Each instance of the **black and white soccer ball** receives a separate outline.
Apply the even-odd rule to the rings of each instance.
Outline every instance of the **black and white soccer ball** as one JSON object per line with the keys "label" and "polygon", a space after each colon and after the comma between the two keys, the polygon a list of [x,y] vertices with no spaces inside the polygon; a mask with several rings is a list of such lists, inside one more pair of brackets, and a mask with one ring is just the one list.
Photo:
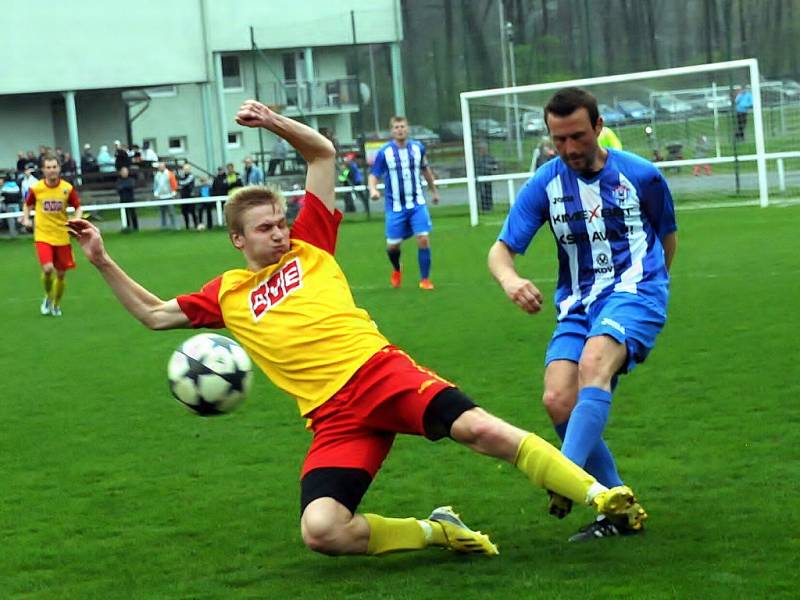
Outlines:
{"label": "black and white soccer ball", "polygon": [[203,333],[192,337],[181,344],[173,353],[168,364],[168,378],[171,392],[178,401],[196,414],[203,416],[211,416],[229,413],[237,408],[247,396],[252,384],[252,367],[250,358],[239,344],[229,338],[215,334]]}

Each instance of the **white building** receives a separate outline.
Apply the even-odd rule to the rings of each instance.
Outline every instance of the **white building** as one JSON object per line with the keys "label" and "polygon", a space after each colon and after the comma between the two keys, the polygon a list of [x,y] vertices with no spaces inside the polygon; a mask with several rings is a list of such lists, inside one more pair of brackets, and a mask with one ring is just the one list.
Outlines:
{"label": "white building", "polygon": [[368,5],[354,0],[169,0],[140,0],[134,3],[93,0],[66,0],[56,3],[31,3],[20,0],[5,0],[5,14],[23,15],[30,27],[9,27],[0,38],[4,77],[0,78],[0,168],[14,166],[18,150],[36,150],[39,145],[60,146],[77,157],[86,142],[95,150],[118,139],[128,144],[149,141],[160,155],[186,159],[209,170],[228,161],[239,164],[246,154],[269,153],[273,140],[270,135],[238,126],[232,118],[243,99],[258,97],[263,102],[280,106],[283,114],[297,118],[316,128],[329,127],[342,142],[354,138],[352,115],[361,109],[356,78],[348,72],[347,61],[355,43],[390,45],[393,104],[397,114],[405,114],[399,44],[403,39],[399,0],[372,0]]}

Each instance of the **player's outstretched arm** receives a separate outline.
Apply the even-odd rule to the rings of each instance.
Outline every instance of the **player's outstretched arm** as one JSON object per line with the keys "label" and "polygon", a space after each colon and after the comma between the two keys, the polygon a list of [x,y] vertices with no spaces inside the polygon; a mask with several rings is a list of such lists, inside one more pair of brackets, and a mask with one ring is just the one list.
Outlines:
{"label": "player's outstretched arm", "polygon": [[191,325],[189,318],[183,313],[176,299],[163,301],[135,281],[117,265],[106,251],[100,232],[94,225],[83,219],[72,219],[67,224],[70,234],[77,239],[86,258],[97,268],[119,300],[128,312],[150,329],[166,329],[185,328]]}
{"label": "player's outstretched arm", "polygon": [[315,130],[299,122],[276,113],[263,104],[254,100],[247,100],[241,106],[236,116],[236,123],[250,127],[263,127],[284,139],[296,149],[307,163],[306,189],[320,199],[332,213],[335,208],[335,150],[332,142]]}
{"label": "player's outstretched arm", "polygon": [[541,293],[532,282],[519,276],[514,265],[515,254],[503,242],[498,240],[490,249],[488,259],[488,265],[491,273],[501,286],[509,299],[525,311],[532,314],[540,312],[543,298]]}

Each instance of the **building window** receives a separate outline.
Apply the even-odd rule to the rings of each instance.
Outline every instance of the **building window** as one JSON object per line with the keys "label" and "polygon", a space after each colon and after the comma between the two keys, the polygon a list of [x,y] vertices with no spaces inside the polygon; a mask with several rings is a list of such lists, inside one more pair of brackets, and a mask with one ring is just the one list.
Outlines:
{"label": "building window", "polygon": [[231,149],[240,148],[242,144],[242,132],[229,132],[227,135],[227,148]]}
{"label": "building window", "polygon": [[186,152],[187,147],[186,140],[186,136],[177,136],[168,138],[168,150],[170,154],[181,154]]}
{"label": "building window", "polygon": [[230,91],[241,91],[243,88],[243,84],[240,66],[239,55],[222,55],[221,60],[223,83],[223,89]]}
{"label": "building window", "polygon": [[177,85],[163,85],[161,86],[157,86],[144,88],[144,90],[150,98],[172,97],[177,96]]}

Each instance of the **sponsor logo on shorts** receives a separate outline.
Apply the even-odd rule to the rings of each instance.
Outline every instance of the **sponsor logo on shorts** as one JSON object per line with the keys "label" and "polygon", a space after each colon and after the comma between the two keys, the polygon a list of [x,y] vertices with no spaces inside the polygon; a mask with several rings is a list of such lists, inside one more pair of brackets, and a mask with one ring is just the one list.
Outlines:
{"label": "sponsor logo on shorts", "polygon": [[249,298],[251,313],[256,321],[260,320],[268,311],[277,305],[293,292],[302,287],[302,271],[298,259],[294,259],[273,274],[250,293]]}
{"label": "sponsor logo on shorts", "polygon": [[625,327],[620,324],[616,321],[607,317],[606,317],[601,320],[601,325],[606,325],[618,331],[625,336],[626,332]]}

